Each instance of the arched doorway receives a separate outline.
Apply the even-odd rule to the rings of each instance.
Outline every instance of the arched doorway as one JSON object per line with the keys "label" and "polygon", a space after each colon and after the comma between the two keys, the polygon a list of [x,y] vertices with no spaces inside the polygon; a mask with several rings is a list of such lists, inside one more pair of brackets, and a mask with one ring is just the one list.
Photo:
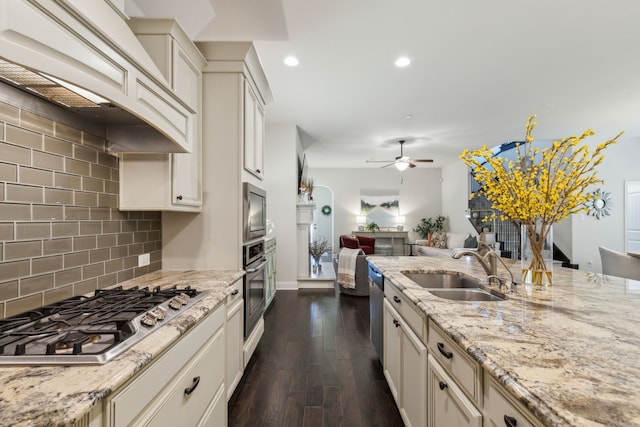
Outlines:
{"label": "arched doorway", "polygon": [[[313,239],[324,237],[332,248],[333,252],[337,251],[337,247],[335,245],[333,232],[334,228],[334,220],[333,191],[329,187],[322,185],[314,185],[313,198],[317,205],[317,212],[313,229]],[[331,260],[332,251],[328,251],[328,260]]]}

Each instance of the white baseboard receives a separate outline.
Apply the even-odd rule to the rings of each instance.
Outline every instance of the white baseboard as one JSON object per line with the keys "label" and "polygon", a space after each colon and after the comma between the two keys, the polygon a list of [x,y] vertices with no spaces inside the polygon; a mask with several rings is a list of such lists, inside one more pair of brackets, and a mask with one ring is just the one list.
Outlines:
{"label": "white baseboard", "polygon": [[335,285],[333,281],[310,280],[306,281],[298,281],[298,289],[333,289]]}
{"label": "white baseboard", "polygon": [[330,289],[334,288],[334,281],[316,280],[300,280],[296,282],[278,282],[276,285],[276,291],[283,291],[303,289]]}
{"label": "white baseboard", "polygon": [[277,291],[282,290],[297,290],[298,288],[298,284],[297,280],[292,282],[276,282],[276,289]]}

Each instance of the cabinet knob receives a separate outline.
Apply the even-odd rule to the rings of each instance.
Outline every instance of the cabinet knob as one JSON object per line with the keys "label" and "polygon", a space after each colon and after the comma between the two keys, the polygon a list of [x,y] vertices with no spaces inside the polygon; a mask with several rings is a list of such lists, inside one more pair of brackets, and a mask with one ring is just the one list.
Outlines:
{"label": "cabinet knob", "polygon": [[260,174],[262,173],[260,169],[256,169],[256,171],[259,175]]}
{"label": "cabinet knob", "polygon": [[182,200],[183,198],[183,196],[181,195],[179,195],[175,198],[178,200]]}
{"label": "cabinet knob", "polygon": [[401,301],[399,297],[398,296],[394,296],[393,299],[396,303],[401,303]]}
{"label": "cabinet knob", "polygon": [[235,289],[231,294],[233,296],[237,295],[239,293],[239,289]]}
{"label": "cabinet knob", "polygon": [[401,326],[400,325],[400,324],[398,320],[394,319],[393,321],[393,325],[394,324],[396,328]]}
{"label": "cabinet knob", "polygon": [[184,394],[189,395],[196,389],[199,384],[200,380],[200,376],[196,376],[198,377],[194,377],[193,380],[192,385],[189,387],[185,388],[184,393]]}
{"label": "cabinet knob", "polygon": [[437,347],[439,351],[445,358],[450,359],[453,357],[453,353],[445,350],[444,345],[443,343],[439,342],[437,343]]}
{"label": "cabinet knob", "polygon": [[507,416],[509,415],[504,415],[504,419],[505,425],[507,427],[516,427],[517,425],[517,420],[513,417]]}
{"label": "cabinet knob", "polygon": [[440,390],[443,390],[448,387],[448,385],[442,381],[439,381],[439,386]]}

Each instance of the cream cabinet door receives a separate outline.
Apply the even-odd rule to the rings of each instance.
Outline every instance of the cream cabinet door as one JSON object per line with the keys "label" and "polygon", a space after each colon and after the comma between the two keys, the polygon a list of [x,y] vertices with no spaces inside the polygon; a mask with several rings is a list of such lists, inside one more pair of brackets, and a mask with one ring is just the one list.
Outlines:
{"label": "cream cabinet door", "polygon": [[[226,395],[228,401],[231,397],[242,377],[244,371],[243,352],[243,327],[244,299],[239,299],[230,304],[227,309],[227,329],[226,354],[227,358],[226,371],[226,382],[227,386]],[[242,281],[239,285],[242,286]]]}
{"label": "cream cabinet door", "polygon": [[265,245],[265,255],[267,260],[265,286],[265,308],[268,308],[275,296],[276,290],[276,243],[275,239],[267,239]]}
{"label": "cream cabinet door", "polygon": [[255,93],[247,81],[245,81],[244,112],[244,169],[261,179],[263,178],[263,156],[264,134],[264,112],[262,106]]}
{"label": "cream cabinet door", "polygon": [[383,315],[384,320],[383,327],[383,348],[384,374],[390,388],[391,392],[399,407],[400,407],[400,399],[401,363],[401,354],[402,330],[400,327],[400,317],[386,299],[384,300]]}
{"label": "cream cabinet door", "polygon": [[427,423],[427,348],[413,332],[404,321],[398,329],[402,329],[401,340],[401,414],[407,427],[426,427]]}
{"label": "cream cabinet door", "polygon": [[432,355],[428,355],[428,427],[482,427],[482,415],[465,395]]}

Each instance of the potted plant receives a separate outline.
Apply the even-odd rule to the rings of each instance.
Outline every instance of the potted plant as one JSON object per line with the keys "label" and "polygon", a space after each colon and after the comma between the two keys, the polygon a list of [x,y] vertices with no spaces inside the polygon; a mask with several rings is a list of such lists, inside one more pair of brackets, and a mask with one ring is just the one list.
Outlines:
{"label": "potted plant", "polygon": [[327,250],[328,246],[327,240],[323,237],[319,237],[310,243],[309,248],[309,254],[313,257],[314,261],[313,270],[316,271],[321,268],[320,258],[322,257]]}
{"label": "potted plant", "polygon": [[446,219],[443,215],[438,215],[435,219],[429,218],[422,218],[417,226],[412,230],[417,233],[421,238],[430,241],[434,232],[440,231],[444,231],[444,224]]}
{"label": "potted plant", "polygon": [[365,229],[366,231],[373,232],[379,231],[380,228],[377,223],[373,222],[366,224]]}

